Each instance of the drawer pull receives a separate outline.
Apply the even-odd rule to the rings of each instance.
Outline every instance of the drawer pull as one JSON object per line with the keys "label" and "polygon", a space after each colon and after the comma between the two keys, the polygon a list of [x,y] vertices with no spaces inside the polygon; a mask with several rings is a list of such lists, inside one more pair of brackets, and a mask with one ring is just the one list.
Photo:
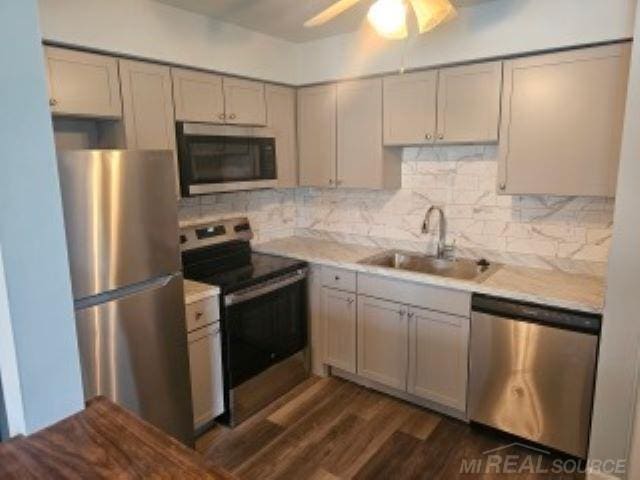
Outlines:
{"label": "drawer pull", "polygon": [[202,312],[196,312],[195,316],[196,320],[200,320],[203,317],[204,313]]}
{"label": "drawer pull", "polygon": [[340,277],[339,276],[335,276],[334,279],[336,281],[340,281]]}

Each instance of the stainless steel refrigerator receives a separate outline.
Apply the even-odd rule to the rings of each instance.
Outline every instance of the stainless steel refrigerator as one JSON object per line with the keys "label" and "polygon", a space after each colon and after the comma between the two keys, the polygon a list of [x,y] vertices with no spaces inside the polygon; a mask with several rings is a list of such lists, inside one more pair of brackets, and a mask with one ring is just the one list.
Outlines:
{"label": "stainless steel refrigerator", "polygon": [[59,152],[59,171],[76,314],[76,321],[85,395],[87,399],[100,395],[108,397],[188,445],[193,444],[193,425],[183,291],[183,280],[180,269],[175,171],[172,154],[167,151],[92,150]]}

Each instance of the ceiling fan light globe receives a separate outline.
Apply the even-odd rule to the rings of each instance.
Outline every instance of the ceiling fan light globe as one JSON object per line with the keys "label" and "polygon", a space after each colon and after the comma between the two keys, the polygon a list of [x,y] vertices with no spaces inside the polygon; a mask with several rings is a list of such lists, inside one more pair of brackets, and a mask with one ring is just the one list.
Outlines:
{"label": "ceiling fan light globe", "polygon": [[408,34],[406,20],[407,12],[404,0],[377,0],[369,9],[367,16],[369,22],[379,35],[389,39],[399,39],[406,38]]}
{"label": "ceiling fan light globe", "polygon": [[450,0],[409,0],[414,11],[418,26],[419,33],[424,33],[431,30],[440,24],[455,17],[457,13]]}

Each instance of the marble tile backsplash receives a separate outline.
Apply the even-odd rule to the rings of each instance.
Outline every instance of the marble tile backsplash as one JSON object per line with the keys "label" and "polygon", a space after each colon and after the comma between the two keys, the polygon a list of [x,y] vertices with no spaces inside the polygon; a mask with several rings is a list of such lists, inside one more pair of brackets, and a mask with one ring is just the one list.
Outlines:
{"label": "marble tile backsplash", "polygon": [[579,197],[502,196],[496,194],[497,163],[497,146],[441,147],[405,148],[403,154],[402,189],[395,191],[305,188],[224,194],[183,200],[180,209],[181,221],[244,215],[249,217],[257,234],[256,241],[265,241],[297,233],[363,243],[404,245],[413,249],[433,249],[435,235],[422,235],[421,228],[425,212],[431,204],[443,206],[447,217],[449,242],[454,240],[459,250],[496,252],[508,256],[532,256],[559,260],[605,262],[608,255],[612,231],[614,199]]}
{"label": "marble tile backsplash", "polygon": [[181,225],[225,218],[230,218],[240,216],[247,216],[251,223],[254,234],[254,241],[262,242],[294,235],[296,226],[297,212],[295,190],[259,190],[259,191],[224,193],[213,195],[181,199],[179,207],[179,218]]}

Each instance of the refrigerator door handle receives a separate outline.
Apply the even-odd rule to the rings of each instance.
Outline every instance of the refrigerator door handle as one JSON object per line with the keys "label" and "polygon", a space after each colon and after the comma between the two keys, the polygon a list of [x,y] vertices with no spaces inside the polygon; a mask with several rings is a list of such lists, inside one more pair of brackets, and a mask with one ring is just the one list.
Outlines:
{"label": "refrigerator door handle", "polygon": [[121,288],[96,295],[80,299],[74,302],[74,307],[76,311],[85,309],[97,305],[116,300],[139,293],[146,290],[150,290],[162,288],[168,285],[177,275],[173,274],[148,280]]}

